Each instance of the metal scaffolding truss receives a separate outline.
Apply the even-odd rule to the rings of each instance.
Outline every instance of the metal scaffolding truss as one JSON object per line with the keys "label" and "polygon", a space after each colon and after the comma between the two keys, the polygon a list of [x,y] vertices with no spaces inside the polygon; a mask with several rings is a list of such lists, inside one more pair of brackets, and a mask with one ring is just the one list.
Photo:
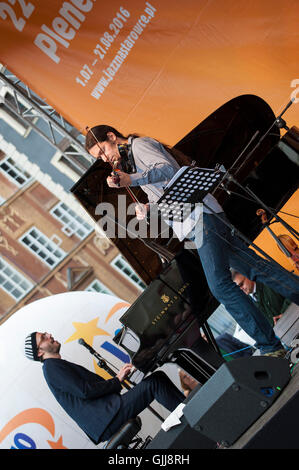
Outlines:
{"label": "metal scaffolding truss", "polygon": [[[9,98],[2,97],[2,101],[9,111],[18,117],[23,123],[31,128],[49,143],[69,162],[72,167],[75,167],[79,175],[83,175],[90,166],[92,162],[92,158],[85,149],[83,144],[84,136],[76,129],[72,126],[54,109],[39,97],[23,83],[3,66],[0,69],[0,90],[4,86],[9,92]],[[39,125],[41,119],[46,125]]]}

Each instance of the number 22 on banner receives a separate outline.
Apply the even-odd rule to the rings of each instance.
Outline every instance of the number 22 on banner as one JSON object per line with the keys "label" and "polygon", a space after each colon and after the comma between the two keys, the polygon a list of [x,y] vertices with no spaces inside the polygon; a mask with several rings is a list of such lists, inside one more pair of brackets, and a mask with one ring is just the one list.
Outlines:
{"label": "number 22 on banner", "polygon": [[[15,12],[11,6],[4,2],[0,2],[0,17],[5,20],[8,15],[16,29],[21,32],[25,26],[26,22],[22,17],[17,18]],[[35,8],[35,6],[30,3],[23,0],[17,0],[21,8],[24,17],[28,19],[31,15]],[[16,0],[8,0],[11,5],[15,5]]]}

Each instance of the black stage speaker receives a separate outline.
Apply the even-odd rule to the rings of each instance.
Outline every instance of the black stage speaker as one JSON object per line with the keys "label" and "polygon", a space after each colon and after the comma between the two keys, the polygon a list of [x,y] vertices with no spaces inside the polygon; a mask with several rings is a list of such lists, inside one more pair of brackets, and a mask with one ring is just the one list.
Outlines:
{"label": "black stage speaker", "polygon": [[214,441],[230,445],[245,432],[247,428],[261,416],[271,405],[279,395],[290,379],[289,362],[284,359],[262,356],[252,356],[252,357],[236,359],[222,365],[214,374],[192,397],[185,406],[183,412],[190,426]]}
{"label": "black stage speaker", "polygon": [[211,440],[205,436],[199,433],[190,427],[186,421],[186,418],[183,416],[180,418],[181,424],[175,426],[169,429],[166,433],[162,428],[158,433],[145,449],[189,449],[187,450],[196,449],[216,449],[217,443]]}

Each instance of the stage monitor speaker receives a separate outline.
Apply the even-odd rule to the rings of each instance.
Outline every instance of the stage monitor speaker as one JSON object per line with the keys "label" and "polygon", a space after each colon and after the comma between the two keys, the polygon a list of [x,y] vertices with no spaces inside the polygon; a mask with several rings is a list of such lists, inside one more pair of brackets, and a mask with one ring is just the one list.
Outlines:
{"label": "stage monitor speaker", "polygon": [[146,449],[158,449],[162,450],[169,449],[185,449],[189,450],[198,449],[216,449],[216,442],[213,441],[190,427],[186,421],[186,419],[183,415],[180,419],[181,423],[169,429],[167,432],[161,429],[151,442],[147,445]]}
{"label": "stage monitor speaker", "polygon": [[272,404],[290,380],[289,364],[287,360],[265,356],[252,356],[252,357],[236,359],[221,366],[215,373],[192,397],[185,407],[183,412],[190,426],[209,438],[224,445],[229,446],[245,432]]}

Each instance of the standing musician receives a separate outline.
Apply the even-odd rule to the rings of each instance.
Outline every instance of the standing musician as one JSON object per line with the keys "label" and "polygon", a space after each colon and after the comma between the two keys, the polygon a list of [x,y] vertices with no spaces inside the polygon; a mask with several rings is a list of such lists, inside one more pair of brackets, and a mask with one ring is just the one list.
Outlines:
{"label": "standing musician", "polygon": [[[210,193],[203,200],[203,240],[201,246],[198,242],[198,252],[210,290],[217,300],[224,305],[227,310],[241,327],[256,341],[256,345],[261,354],[277,357],[284,357],[286,351],[276,336],[270,324],[244,292],[232,281],[230,267],[244,274],[250,279],[266,284],[274,290],[299,305],[299,281],[297,277],[281,270],[275,265],[259,256],[242,241],[236,237],[222,220],[227,221],[222,208]],[[182,164],[186,164],[187,158],[190,165],[190,159],[152,138],[133,135],[124,136],[113,127],[106,125],[98,125],[87,131],[85,147],[94,158],[99,158],[113,166],[118,165],[117,177],[113,174],[107,178],[108,186],[114,188],[140,186],[147,195],[149,201],[146,205],[136,204],[136,215],[139,220],[145,218],[151,203],[155,203],[163,195],[165,186],[177,172]],[[128,173],[123,165],[123,158],[119,150],[121,145],[126,145],[134,161],[134,173]],[[196,242],[196,228],[189,238]]]}

